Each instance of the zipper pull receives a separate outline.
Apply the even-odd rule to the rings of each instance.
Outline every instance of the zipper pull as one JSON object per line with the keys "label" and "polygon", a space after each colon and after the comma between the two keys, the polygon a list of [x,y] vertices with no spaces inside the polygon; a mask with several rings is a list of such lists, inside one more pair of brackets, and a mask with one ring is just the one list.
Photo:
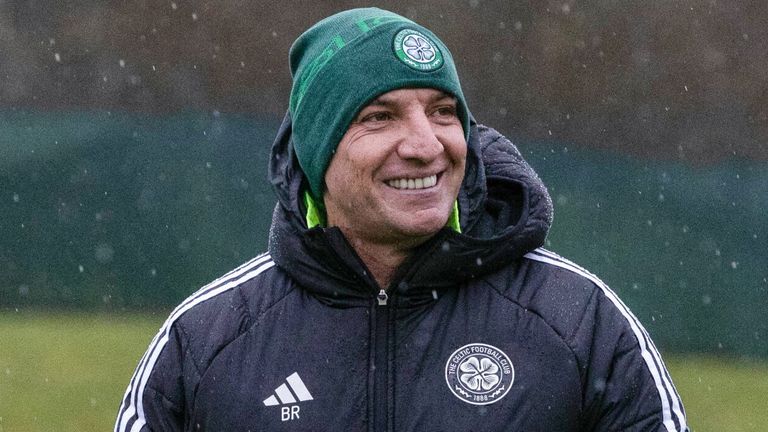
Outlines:
{"label": "zipper pull", "polygon": [[387,305],[388,297],[387,292],[383,289],[381,289],[377,296],[378,306],[383,306]]}

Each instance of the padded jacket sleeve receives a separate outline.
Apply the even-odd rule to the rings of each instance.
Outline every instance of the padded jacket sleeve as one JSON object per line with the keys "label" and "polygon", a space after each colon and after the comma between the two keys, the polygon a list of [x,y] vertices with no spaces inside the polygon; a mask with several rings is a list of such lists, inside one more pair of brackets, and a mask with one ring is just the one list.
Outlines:
{"label": "padded jacket sleeve", "polygon": [[583,371],[584,431],[627,432],[688,432],[682,404],[659,353],[645,330],[637,319],[612,291],[603,285],[592,297],[582,324],[576,332],[577,343],[584,351]]}
{"label": "padded jacket sleeve", "polygon": [[193,379],[198,375],[195,365],[188,358],[185,366],[185,336],[178,324],[169,328],[163,327],[150,345],[136,369],[123,399],[115,424],[114,432],[181,432],[184,428],[185,380]]}

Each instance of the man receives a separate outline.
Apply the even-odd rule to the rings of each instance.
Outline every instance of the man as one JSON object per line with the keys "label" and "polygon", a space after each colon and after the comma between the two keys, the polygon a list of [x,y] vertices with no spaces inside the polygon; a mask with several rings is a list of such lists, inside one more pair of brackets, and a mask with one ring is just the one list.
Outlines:
{"label": "man", "polygon": [[319,22],[296,40],[289,55],[293,81],[289,110],[272,149],[270,177],[278,196],[270,234],[269,251],[196,292],[173,312],[141,360],[127,390],[117,420],[115,431],[586,431],[687,431],[683,408],[657,350],[636,318],[601,281],[577,266],[541,248],[552,219],[551,201],[543,185],[510,142],[493,130],[476,124],[469,114],[450,52],[432,32],[398,15],[377,8],[346,11]]}

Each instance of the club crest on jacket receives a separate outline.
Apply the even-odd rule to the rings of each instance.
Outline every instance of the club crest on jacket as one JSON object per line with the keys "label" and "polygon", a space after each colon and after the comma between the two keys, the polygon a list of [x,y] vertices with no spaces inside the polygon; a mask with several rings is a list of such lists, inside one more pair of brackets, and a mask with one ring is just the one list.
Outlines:
{"label": "club crest on jacket", "polygon": [[445,371],[446,383],[453,394],[465,402],[475,405],[488,405],[496,402],[505,396],[511,388],[514,381],[514,367],[508,356],[501,350],[491,345],[480,343],[474,343],[463,346],[452,353],[446,364]]}

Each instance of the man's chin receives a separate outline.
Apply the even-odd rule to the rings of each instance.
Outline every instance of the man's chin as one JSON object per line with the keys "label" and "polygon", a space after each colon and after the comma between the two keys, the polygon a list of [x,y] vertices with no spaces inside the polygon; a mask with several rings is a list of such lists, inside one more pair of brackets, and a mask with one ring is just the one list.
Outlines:
{"label": "man's chin", "polygon": [[416,219],[416,218],[406,221],[396,226],[396,230],[404,237],[408,237],[419,238],[423,241],[433,236],[445,226],[447,222],[447,217],[443,216],[444,217]]}

